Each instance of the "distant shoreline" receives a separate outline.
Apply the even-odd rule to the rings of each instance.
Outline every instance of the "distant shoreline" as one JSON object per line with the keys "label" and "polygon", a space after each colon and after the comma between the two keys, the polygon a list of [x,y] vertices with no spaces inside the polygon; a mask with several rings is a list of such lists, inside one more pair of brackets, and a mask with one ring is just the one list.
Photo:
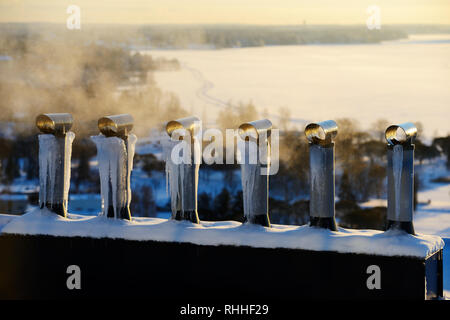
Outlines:
{"label": "distant shoreline", "polygon": [[74,41],[88,45],[93,44],[111,47],[121,47],[130,50],[171,50],[186,49],[205,50],[231,48],[240,48],[303,45],[329,45],[376,44],[384,42],[405,39],[412,35],[450,34],[450,25],[382,25],[380,30],[370,30],[364,25],[309,25],[305,24],[293,25],[254,25],[234,24],[174,25],[149,24],[139,25],[107,24],[84,24],[80,30],[68,30],[63,24],[49,23],[0,23],[0,32],[11,37],[20,37],[26,35],[37,35],[42,39],[58,39],[62,41]]}

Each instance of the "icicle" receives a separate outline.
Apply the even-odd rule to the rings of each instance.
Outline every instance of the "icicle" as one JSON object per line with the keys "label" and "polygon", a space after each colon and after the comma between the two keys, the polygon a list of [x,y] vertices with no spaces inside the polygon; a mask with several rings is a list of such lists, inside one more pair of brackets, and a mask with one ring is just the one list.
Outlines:
{"label": "icicle", "polygon": [[70,131],[66,133],[65,139],[65,143],[64,170],[65,173],[64,178],[64,195],[63,197],[65,206],[67,209],[68,203],[68,198],[70,186],[71,172],[71,164],[72,148],[72,144],[75,138],[75,134]]}
{"label": "icicle", "polygon": [[176,141],[166,140],[163,143],[163,155],[165,160],[166,178],[166,193],[170,194],[171,208],[173,217],[175,216],[176,212],[182,210],[181,201],[181,191],[180,166],[174,163],[171,158],[172,151],[175,146],[180,142]]}
{"label": "icicle", "polygon": [[46,205],[50,209],[55,209],[58,214],[65,216],[65,212],[68,202],[68,196],[70,185],[71,157],[72,143],[75,137],[74,133],[69,131],[62,137],[56,136],[52,134],[40,134],[38,138],[39,140],[39,167],[40,189],[39,200],[41,209]]}
{"label": "icicle", "polygon": [[39,161],[40,195],[39,193],[40,209],[46,207],[56,214],[66,217],[67,211],[68,194],[70,185],[71,153],[72,142],[75,136],[74,133],[69,131],[72,126],[73,120],[71,114],[65,113],[49,113],[45,114],[41,114],[36,117],[36,125],[42,134],[38,136],[39,142]]}
{"label": "icicle", "polygon": [[[178,220],[188,220],[195,223],[199,223],[197,211],[197,199],[198,177],[199,162],[195,162],[196,156],[201,156],[201,121],[196,117],[189,117],[167,122],[166,131],[170,139],[163,144],[166,163],[166,178],[168,177],[169,186],[171,201],[172,218]],[[184,140],[177,140],[182,136]]]}
{"label": "icicle", "polygon": [[135,153],[135,146],[137,141],[137,137],[133,134],[129,134],[127,140],[127,157],[128,155],[127,162],[127,178],[126,185],[128,186],[127,191],[128,196],[126,206],[127,204],[128,208],[131,202],[132,195],[131,190],[131,172],[133,169],[133,161]]}
{"label": "icicle", "polygon": [[102,214],[107,216],[111,205],[114,213],[114,218],[126,218],[120,215],[123,210],[127,210],[131,201],[130,179],[133,163],[134,149],[137,138],[133,135],[128,136],[127,142],[120,138],[116,137],[106,137],[100,133],[100,135],[91,137],[97,147],[97,156],[99,168],[102,199]]}

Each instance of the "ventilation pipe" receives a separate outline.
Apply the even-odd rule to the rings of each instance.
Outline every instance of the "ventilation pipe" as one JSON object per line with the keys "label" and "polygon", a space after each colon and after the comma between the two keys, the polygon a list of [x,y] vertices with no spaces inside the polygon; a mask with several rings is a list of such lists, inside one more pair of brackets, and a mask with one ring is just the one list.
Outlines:
{"label": "ventilation pipe", "polygon": [[387,229],[400,229],[405,231],[410,234],[414,234],[413,219],[414,175],[414,140],[417,135],[417,129],[413,123],[408,122],[398,125],[392,125],[387,128],[385,133],[385,137],[387,141],[387,157],[388,163],[387,167],[388,187]]}
{"label": "ventilation pipe", "polygon": [[[195,223],[199,223],[197,207],[198,174],[200,162],[200,148],[202,124],[199,118],[193,116],[170,121],[166,124],[166,131],[171,139],[169,150],[166,155],[166,169],[169,179],[169,184],[171,201],[172,219],[179,220],[187,220]],[[178,138],[183,137],[181,142]],[[182,155],[179,154],[182,149]]]}
{"label": "ventilation pipe", "polygon": [[40,184],[39,201],[41,210],[45,207],[51,211],[63,217],[67,216],[68,195],[70,184],[71,154],[72,148],[72,144],[75,134],[70,131],[73,121],[71,114],[65,113],[51,113],[38,115],[36,119],[36,125],[41,133],[38,137],[39,141],[39,178]]}
{"label": "ventilation pipe", "polygon": [[133,119],[131,115],[127,114],[120,114],[103,117],[98,120],[98,127],[101,133],[99,135],[91,137],[97,146],[97,156],[99,168],[101,186],[102,206],[102,214],[109,218],[131,220],[130,206],[131,198],[130,178],[132,169],[135,145],[137,140],[136,136],[130,133],[133,127]]}
{"label": "ventilation pipe", "polygon": [[325,228],[333,231],[337,231],[337,227],[335,219],[335,154],[334,139],[338,132],[338,127],[335,121],[331,120],[321,122],[308,124],[305,129],[305,134],[309,142],[310,162],[310,178],[311,182],[310,193],[310,226]]}
{"label": "ventilation pipe", "polygon": [[239,128],[239,135],[242,140],[241,151],[241,175],[243,195],[244,215],[244,222],[261,225],[267,227],[271,227],[269,216],[268,207],[270,155],[270,146],[269,139],[271,132],[272,125],[271,121],[267,119],[262,119],[242,124]]}

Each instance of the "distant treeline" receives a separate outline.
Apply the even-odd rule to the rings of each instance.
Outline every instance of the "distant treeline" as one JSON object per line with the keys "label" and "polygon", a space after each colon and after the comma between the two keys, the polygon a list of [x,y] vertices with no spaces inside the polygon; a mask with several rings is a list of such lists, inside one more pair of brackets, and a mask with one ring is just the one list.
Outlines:
{"label": "distant treeline", "polygon": [[4,35],[10,34],[20,37],[24,35],[32,36],[38,34],[42,35],[44,39],[62,39],[83,45],[91,43],[100,44],[106,46],[121,47],[131,49],[160,48],[171,49],[194,48],[217,48],[248,47],[278,45],[330,44],[377,43],[383,41],[407,38],[409,34],[418,33],[450,33],[450,26],[444,25],[383,25],[380,30],[370,30],[364,25],[310,25],[274,26],[240,25],[82,25],[81,30],[69,30],[62,24],[36,23],[32,24],[14,23],[2,23],[0,27],[0,33]]}
{"label": "distant treeline", "polygon": [[299,26],[205,26],[181,28],[171,27],[160,27],[146,26],[141,28],[140,31],[148,41],[148,44],[153,47],[168,48],[185,48],[206,45],[216,48],[250,47],[284,45],[327,44],[375,43],[388,40],[394,40],[408,37],[404,31],[391,27],[383,28],[379,30],[370,30],[365,26],[313,26],[301,25]]}

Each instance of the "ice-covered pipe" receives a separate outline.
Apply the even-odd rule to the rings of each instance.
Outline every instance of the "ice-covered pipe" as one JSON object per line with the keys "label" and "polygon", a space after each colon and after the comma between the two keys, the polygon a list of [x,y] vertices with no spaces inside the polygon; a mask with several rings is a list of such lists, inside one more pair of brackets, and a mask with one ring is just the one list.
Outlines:
{"label": "ice-covered pipe", "polygon": [[270,153],[270,144],[268,138],[270,137],[272,125],[271,121],[267,119],[263,119],[245,123],[239,126],[239,134],[244,143],[243,154],[241,161],[241,177],[243,194],[244,216],[244,222],[262,225],[266,227],[271,227],[268,208]]}
{"label": "ice-covered pipe", "polygon": [[305,134],[309,142],[310,162],[310,178],[311,182],[310,189],[310,226],[319,227],[337,231],[337,227],[335,219],[335,171],[334,140],[338,131],[338,127],[335,121],[331,120],[321,122],[308,124],[305,129]]}
{"label": "ice-covered pipe", "polygon": [[[168,175],[171,201],[172,219],[179,220],[187,220],[195,223],[199,223],[197,207],[198,174],[200,162],[199,155],[200,149],[202,124],[200,119],[194,116],[169,121],[166,126],[166,131],[171,139],[169,151],[166,156],[166,170]],[[183,150],[182,160],[179,156],[179,153],[174,151],[179,151],[178,146],[184,146]],[[183,137],[183,141],[179,141],[179,137]]]}
{"label": "ice-covered pipe", "polygon": [[406,231],[407,233],[414,234],[413,219],[414,179],[414,140],[417,134],[417,129],[414,124],[409,122],[398,125],[392,125],[387,128],[385,133],[385,137],[387,141],[387,157],[388,163],[387,167],[388,187],[387,229],[400,229]]}
{"label": "ice-covered pipe", "polygon": [[135,146],[137,140],[136,136],[130,133],[133,127],[133,119],[131,115],[127,114],[105,116],[98,120],[98,127],[101,133],[99,135],[91,137],[97,146],[97,156],[99,168],[101,186],[102,206],[102,214],[110,218],[131,220],[130,206],[131,198],[130,178],[132,169]]}
{"label": "ice-covered pipe", "polygon": [[70,131],[73,121],[71,114],[65,113],[51,113],[38,115],[36,119],[36,125],[42,133],[38,136],[39,142],[39,176],[40,184],[39,201],[41,210],[46,207],[53,212],[61,216],[66,217],[67,213],[68,195],[70,184],[71,155],[72,149],[72,144],[75,134]]}

